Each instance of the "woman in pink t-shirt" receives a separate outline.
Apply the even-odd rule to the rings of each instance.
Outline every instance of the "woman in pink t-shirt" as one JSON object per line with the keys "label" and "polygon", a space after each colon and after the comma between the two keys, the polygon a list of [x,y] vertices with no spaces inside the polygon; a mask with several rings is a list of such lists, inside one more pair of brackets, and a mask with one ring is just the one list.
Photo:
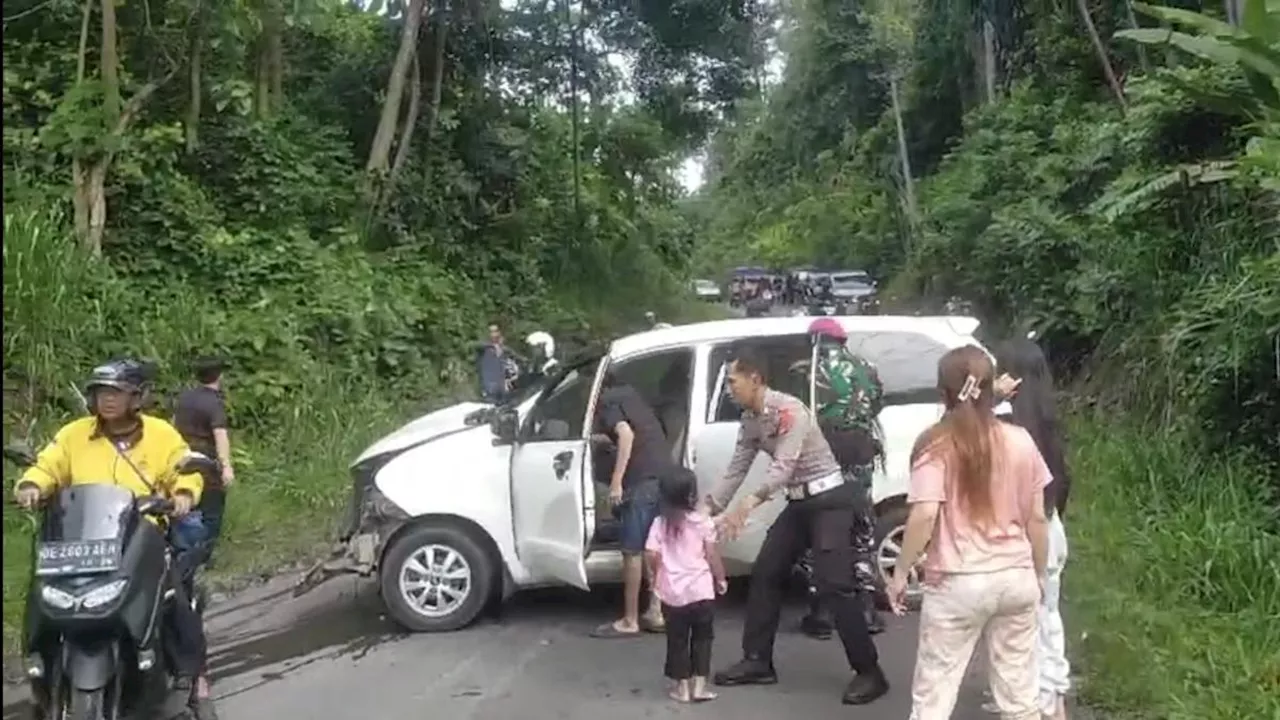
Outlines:
{"label": "woman in pink t-shirt", "polygon": [[912,454],[912,472],[908,500],[911,505],[902,551],[887,591],[897,613],[904,611],[905,579],[928,545],[924,568],[926,587],[920,622],[919,646],[913,686],[913,720],[946,720],[950,717],[971,656],[980,637],[986,641],[991,692],[1004,720],[1037,720],[1040,716],[1036,667],[1037,611],[1047,552],[1047,525],[1043,491],[1051,477],[1034,441],[1024,429],[999,421],[993,413],[993,362],[980,348],[968,346],[949,351],[939,362],[938,383],[946,410],[941,420],[918,438]]}
{"label": "woman in pink t-shirt", "polygon": [[647,560],[666,622],[667,651],[664,675],[676,682],[670,694],[673,699],[686,703],[712,700],[717,696],[707,689],[707,678],[710,672],[715,597],[727,590],[724,568],[717,547],[716,529],[711,519],[697,511],[697,480],[693,472],[684,468],[674,468],[659,480],[661,516],[652,523],[645,547]]}

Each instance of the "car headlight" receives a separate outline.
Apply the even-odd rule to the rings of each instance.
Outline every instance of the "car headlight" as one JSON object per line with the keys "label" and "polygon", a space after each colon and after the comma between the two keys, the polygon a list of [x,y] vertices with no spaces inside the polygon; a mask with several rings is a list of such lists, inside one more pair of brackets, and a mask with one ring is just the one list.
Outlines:
{"label": "car headlight", "polygon": [[51,586],[46,585],[41,587],[41,598],[43,602],[56,609],[65,610],[72,608],[76,602],[76,597],[70,593]]}
{"label": "car headlight", "polygon": [[86,609],[93,609],[113,601],[119,597],[124,590],[128,581],[124,579],[118,579],[90,591],[82,596],[81,602]]}

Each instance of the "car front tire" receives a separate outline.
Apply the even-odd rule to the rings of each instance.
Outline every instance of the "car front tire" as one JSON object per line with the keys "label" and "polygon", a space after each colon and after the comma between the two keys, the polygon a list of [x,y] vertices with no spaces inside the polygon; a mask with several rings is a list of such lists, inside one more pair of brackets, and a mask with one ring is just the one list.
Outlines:
{"label": "car front tire", "polygon": [[380,591],[389,613],[396,622],[413,632],[444,632],[458,630],[471,624],[487,605],[495,587],[497,561],[473,532],[453,525],[429,524],[408,529],[394,540],[384,555],[380,569]]}
{"label": "car front tire", "polygon": [[[885,590],[888,580],[892,576],[893,568],[899,553],[891,551],[893,547],[901,548],[910,507],[904,504],[894,504],[878,514],[876,520],[874,549],[880,587],[879,600],[887,609],[887,597]],[[917,582],[909,582],[907,594],[907,606],[909,610],[919,610],[922,598],[922,590]]]}

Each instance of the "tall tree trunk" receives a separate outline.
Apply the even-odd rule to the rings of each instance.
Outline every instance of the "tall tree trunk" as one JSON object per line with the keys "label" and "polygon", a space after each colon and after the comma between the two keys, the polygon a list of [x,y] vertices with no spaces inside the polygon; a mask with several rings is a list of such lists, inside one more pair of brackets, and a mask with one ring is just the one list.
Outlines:
{"label": "tall tree trunk", "polygon": [[391,149],[396,133],[407,75],[415,49],[423,11],[424,0],[410,0],[405,16],[399,49],[388,82],[387,93],[382,106],[380,118],[366,165],[366,173],[385,173],[389,167]]}
{"label": "tall tree trunk", "polygon": [[[89,234],[89,217],[88,192],[82,192],[82,187],[87,187],[87,176],[82,158],[77,154],[72,157],[72,179],[74,218],[77,235],[86,245]],[[85,80],[88,48],[89,28],[95,0],[84,0],[78,48],[76,82],[78,88]]]}
{"label": "tall tree trunk", "polygon": [[426,138],[423,144],[424,160],[422,177],[424,194],[430,190],[431,176],[429,164],[425,161],[435,137],[442,99],[447,43],[447,33],[450,19],[448,9],[444,8],[439,12],[433,34],[431,51],[432,55],[430,71],[430,94],[426,110]]}
{"label": "tall tree trunk", "polygon": [[187,153],[194,153],[199,143],[199,127],[202,110],[202,71],[205,27],[203,7],[197,7],[190,39],[188,79],[188,104],[185,122],[185,148]]}
{"label": "tall tree trunk", "polygon": [[102,18],[101,41],[100,72],[104,95],[103,108],[108,126],[113,125],[119,118],[121,111],[121,93],[119,75],[119,65],[115,0],[102,0],[101,5]]}
{"label": "tall tree trunk", "polygon": [[392,183],[401,171],[407,159],[420,111],[421,106],[422,72],[416,48],[412,56],[411,69],[411,81],[409,105],[404,120],[399,140],[388,178],[388,184]]}
{"label": "tall tree trunk", "polygon": [[259,119],[270,117],[283,107],[283,45],[284,11],[280,0],[262,0],[259,10],[262,28],[254,44],[254,54],[255,114]]}
{"label": "tall tree trunk", "polygon": [[985,76],[986,101],[993,104],[997,99],[996,39],[994,27],[990,19],[983,19],[983,53]]}
{"label": "tall tree trunk", "polygon": [[912,172],[910,162],[900,101],[898,81],[896,75],[890,75],[890,88],[892,107],[895,119],[900,167],[903,178],[904,195],[910,224],[913,230],[917,225],[917,209]]}
{"label": "tall tree trunk", "polygon": [[1100,61],[1108,83],[1120,107],[1122,114],[1127,110],[1127,105],[1122,88],[1112,66],[1107,49],[1098,33],[1088,8],[1087,0],[1076,0],[1076,6]]}

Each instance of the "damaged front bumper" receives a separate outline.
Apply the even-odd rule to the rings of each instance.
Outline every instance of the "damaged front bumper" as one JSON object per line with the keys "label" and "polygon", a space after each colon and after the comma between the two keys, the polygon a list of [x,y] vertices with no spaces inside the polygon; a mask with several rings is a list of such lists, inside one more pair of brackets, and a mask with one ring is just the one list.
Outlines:
{"label": "damaged front bumper", "polygon": [[294,586],[293,595],[298,597],[314,589],[329,579],[342,575],[371,576],[377,569],[386,540],[409,519],[407,513],[384,496],[374,483],[374,475],[384,462],[373,460],[353,468],[354,491],[345,526],[340,537],[327,558],[321,560],[311,567]]}

